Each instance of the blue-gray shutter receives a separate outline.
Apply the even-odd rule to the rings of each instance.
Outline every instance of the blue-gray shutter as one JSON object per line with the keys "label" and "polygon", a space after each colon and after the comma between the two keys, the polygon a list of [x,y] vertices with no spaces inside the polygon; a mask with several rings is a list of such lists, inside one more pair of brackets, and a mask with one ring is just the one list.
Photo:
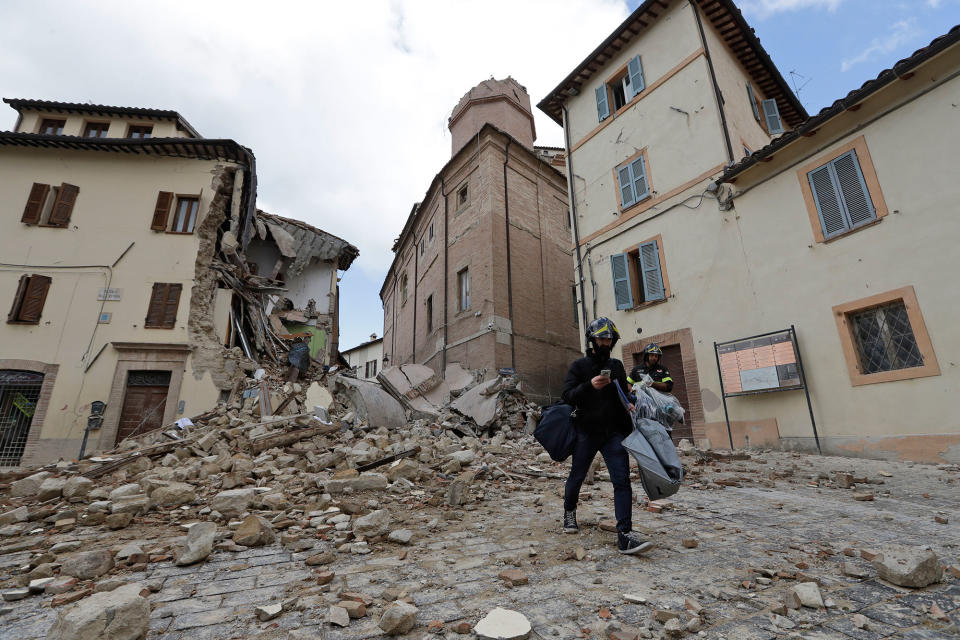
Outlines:
{"label": "blue-gray shutter", "polygon": [[613,288],[616,306],[618,310],[630,309],[634,306],[629,271],[628,253],[616,254],[610,256],[613,280]]}
{"label": "blue-gray shutter", "polygon": [[829,163],[808,173],[808,178],[822,226],[824,237],[828,238],[848,229],[847,223],[845,219],[839,197],[838,191]]}
{"label": "blue-gray shutter", "polygon": [[639,259],[641,270],[641,282],[643,286],[645,302],[661,300],[665,299],[665,292],[662,280],[661,268],[656,240],[640,245],[639,250]]}
{"label": "blue-gray shutter", "polygon": [[631,99],[643,90],[645,86],[640,56],[638,55],[631,59],[628,64],[628,71],[632,94]]}
{"label": "blue-gray shutter", "polygon": [[771,135],[783,133],[784,130],[775,99],[767,99],[762,101],[762,107],[768,131]]}
{"label": "blue-gray shutter", "polygon": [[647,181],[643,156],[641,156],[630,165],[633,181],[635,201],[639,201],[649,196],[649,186]]}
{"label": "blue-gray shutter", "polygon": [[598,114],[598,118],[601,122],[607,118],[610,114],[606,85],[604,84],[595,89]]}
{"label": "blue-gray shutter", "polygon": [[855,151],[851,150],[832,161],[831,164],[836,174],[836,181],[839,187],[848,223],[851,228],[856,227],[876,219],[876,213],[867,188]]}
{"label": "blue-gray shutter", "polygon": [[755,118],[759,123],[760,119],[760,115],[759,110],[757,103],[755,94],[751,85],[748,81],[746,85],[749,101],[751,105]]}
{"label": "blue-gray shutter", "polygon": [[621,195],[621,207],[624,209],[634,204],[637,199],[633,189],[633,177],[631,167],[629,164],[622,167],[617,170],[618,181],[618,185]]}

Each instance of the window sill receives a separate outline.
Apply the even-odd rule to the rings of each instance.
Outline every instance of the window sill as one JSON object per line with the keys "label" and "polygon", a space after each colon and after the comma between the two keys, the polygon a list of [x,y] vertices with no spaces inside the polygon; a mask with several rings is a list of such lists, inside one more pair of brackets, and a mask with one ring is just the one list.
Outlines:
{"label": "window sill", "polygon": [[652,307],[665,303],[669,301],[669,297],[666,297],[665,299],[648,302],[645,302],[628,309],[623,310],[628,312],[639,311]]}
{"label": "window sill", "polygon": [[939,367],[935,364],[928,364],[923,366],[892,370],[868,374],[852,374],[851,381],[852,386],[859,386],[880,383],[936,376],[940,375]]}
{"label": "window sill", "polygon": [[641,199],[637,201],[625,208],[621,207],[619,211],[618,215],[622,215],[633,209],[638,206],[652,200],[653,196],[652,192]]}
{"label": "window sill", "polygon": [[194,231],[182,232],[178,231],[174,231],[170,230],[172,231],[166,231],[163,233],[170,235],[194,235]]}
{"label": "window sill", "polygon": [[154,326],[144,325],[144,329],[152,329],[171,330],[176,328],[174,324],[174,326]]}
{"label": "window sill", "polygon": [[864,229],[872,227],[882,222],[883,218],[879,217],[872,221],[853,228],[833,236],[817,241],[822,244],[828,244],[856,233]]}
{"label": "window sill", "polygon": [[40,322],[23,321],[17,320],[14,321],[8,320],[6,324],[16,325],[39,326]]}

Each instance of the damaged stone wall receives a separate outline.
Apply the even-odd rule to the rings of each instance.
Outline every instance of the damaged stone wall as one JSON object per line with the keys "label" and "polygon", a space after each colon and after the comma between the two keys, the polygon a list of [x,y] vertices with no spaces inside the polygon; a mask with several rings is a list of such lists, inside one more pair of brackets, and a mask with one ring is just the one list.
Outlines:
{"label": "damaged stone wall", "polygon": [[240,370],[235,352],[227,350],[222,343],[222,337],[217,334],[214,311],[218,287],[218,273],[210,267],[218,250],[218,231],[228,215],[236,177],[237,167],[219,165],[213,169],[211,185],[214,194],[206,215],[195,230],[199,243],[195,264],[194,284],[191,291],[190,306],[188,321],[188,335],[192,350],[193,377],[198,380],[202,378],[204,373],[209,372],[216,387],[222,390],[232,389],[235,374]]}

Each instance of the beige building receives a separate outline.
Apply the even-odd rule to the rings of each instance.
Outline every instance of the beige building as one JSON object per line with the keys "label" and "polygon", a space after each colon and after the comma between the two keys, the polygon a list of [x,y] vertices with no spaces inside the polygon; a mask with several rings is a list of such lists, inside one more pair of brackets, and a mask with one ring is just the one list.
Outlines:
{"label": "beige building", "polygon": [[[960,421],[948,411],[946,397],[960,385],[960,375],[944,364],[960,346],[949,312],[959,300],[948,276],[958,267],[952,245],[954,223],[950,205],[959,191],[948,159],[960,133],[949,105],[959,100],[957,29],[811,118],[804,112],[735,6],[727,0],[645,2],[538,106],[566,128],[578,259],[575,263],[585,315],[610,314],[623,333],[622,357],[629,366],[647,342],[658,341],[676,382],[675,392],[688,411],[688,428],[674,433],[728,443],[720,376],[721,363],[734,445],[774,444],[816,451],[813,417],[823,452],[955,463],[960,457]],[[794,327],[813,414],[808,409],[794,350],[767,338],[744,344],[738,354],[715,344],[786,329]],[[789,390],[759,393],[777,385],[758,379],[766,373]]]}
{"label": "beige building", "polygon": [[559,396],[568,364],[578,356],[578,327],[572,294],[573,280],[569,267],[572,254],[565,181],[562,171],[562,155],[559,149],[534,147],[534,124],[528,93],[512,78],[484,81],[465,94],[451,114],[452,155],[430,184],[422,201],[413,207],[394,246],[395,257],[379,293],[384,306],[384,366],[414,363],[427,365],[442,376],[451,362],[493,377],[502,368],[515,369],[528,395],[544,402]]}
{"label": "beige building", "polygon": [[[268,237],[285,222],[256,213],[256,177],[253,153],[231,140],[203,139],[177,112],[31,100],[6,100],[19,114],[14,131],[0,133],[0,199],[4,222],[0,242],[0,297],[10,305],[6,323],[0,327],[0,466],[26,465],[78,457],[84,441],[86,453],[111,448],[124,437],[203,412],[228,395],[237,376],[254,363],[243,356],[276,358],[278,342],[256,304],[264,296],[287,293],[283,282],[251,273],[244,251],[255,237]],[[303,246],[285,237],[284,257]],[[335,311],[335,299],[322,298],[322,313]],[[273,261],[282,270],[297,258]]]}
{"label": "beige building", "polygon": [[375,380],[377,375],[383,366],[383,338],[378,338],[375,334],[371,334],[370,340],[354,347],[341,352],[341,356],[359,379]]}

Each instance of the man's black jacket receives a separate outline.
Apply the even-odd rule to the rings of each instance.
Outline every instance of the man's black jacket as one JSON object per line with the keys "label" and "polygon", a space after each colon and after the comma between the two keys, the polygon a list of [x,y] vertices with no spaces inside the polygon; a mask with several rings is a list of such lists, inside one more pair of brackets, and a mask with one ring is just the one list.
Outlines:
{"label": "man's black jacket", "polygon": [[[632,422],[621,401],[615,385],[617,380],[624,393],[630,393],[624,368],[619,360],[612,358],[602,361],[591,351],[589,355],[573,362],[567,374],[562,395],[563,401],[577,408],[574,423],[577,427],[589,433],[605,436],[615,433],[629,434],[632,430]],[[610,369],[613,382],[600,390],[594,389],[591,383],[592,378],[599,375],[602,369]]]}

